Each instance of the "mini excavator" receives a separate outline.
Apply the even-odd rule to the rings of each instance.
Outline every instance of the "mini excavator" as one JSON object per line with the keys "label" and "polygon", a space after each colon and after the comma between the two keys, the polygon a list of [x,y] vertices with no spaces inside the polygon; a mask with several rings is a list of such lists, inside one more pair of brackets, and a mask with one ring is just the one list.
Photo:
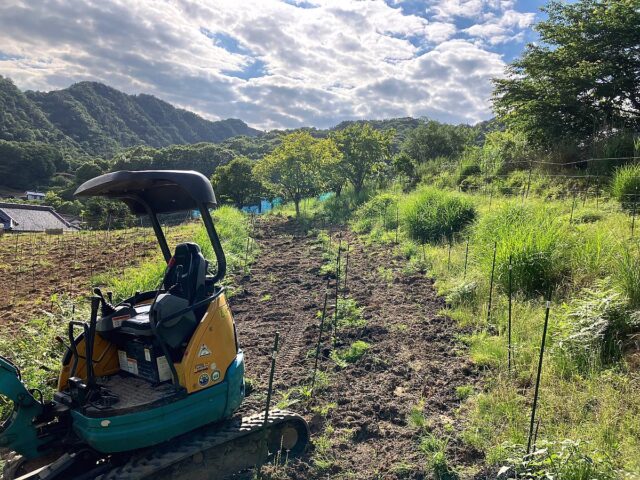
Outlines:
{"label": "mini excavator", "polygon": [[[89,321],[69,321],[67,345],[53,398],[46,401],[38,389],[29,389],[22,381],[19,368],[7,358],[0,356],[0,394],[13,402],[13,409],[0,426],[0,450],[6,460],[3,475],[4,480],[120,479],[220,479],[268,459],[269,454],[285,450],[289,457],[301,454],[309,443],[309,427],[301,416],[283,410],[271,410],[266,421],[263,413],[242,417],[237,412],[245,397],[244,357],[238,343],[234,320],[222,284],[227,262],[209,210],[217,203],[209,180],[195,171],[120,171],[102,175],[83,183],[74,194],[79,197],[100,196],[123,201],[134,214],[148,216],[167,266],[157,290],[139,292],[116,305],[97,288],[93,291]],[[172,255],[157,215],[187,210],[198,211],[212,245],[217,267],[213,275],[199,245],[192,243],[178,243]]]}

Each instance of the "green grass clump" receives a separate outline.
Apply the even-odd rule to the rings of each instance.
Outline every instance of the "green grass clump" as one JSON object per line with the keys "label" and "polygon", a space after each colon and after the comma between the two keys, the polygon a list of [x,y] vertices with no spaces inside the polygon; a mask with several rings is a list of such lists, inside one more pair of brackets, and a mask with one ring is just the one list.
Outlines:
{"label": "green grass clump", "polygon": [[631,307],[640,307],[640,253],[637,246],[633,248],[627,245],[621,245],[618,251],[614,256],[614,263],[615,265],[613,277],[617,286],[626,296]]}
{"label": "green grass clump", "polygon": [[448,443],[448,439],[441,439],[432,434],[426,434],[421,439],[419,449],[424,455],[427,462],[427,466],[432,472],[436,480],[455,480],[460,477],[451,468],[448,464],[446,454],[446,450]]}
{"label": "green grass clump", "polygon": [[431,187],[425,187],[404,198],[400,205],[400,209],[402,221],[410,237],[422,243],[437,243],[445,239],[452,240],[454,235],[461,231],[476,218],[476,210],[473,204],[468,198],[458,194]]}
{"label": "green grass clump", "polygon": [[330,357],[336,364],[339,368],[345,368],[349,364],[355,363],[367,353],[370,348],[370,344],[361,340],[353,342],[346,350],[341,351],[335,350],[331,352]]}
{"label": "green grass clump", "polygon": [[615,198],[626,208],[633,208],[634,204],[640,199],[638,196],[640,193],[640,164],[632,164],[618,168],[615,173],[611,185],[611,195]]}
{"label": "green grass clump", "polygon": [[375,196],[365,203],[355,212],[354,221],[352,226],[354,230],[359,233],[370,233],[374,228],[391,229],[395,229],[397,224],[396,220],[397,196],[389,193],[382,193]]}
{"label": "green grass clump", "polygon": [[512,266],[512,290],[531,296],[546,293],[570,273],[571,236],[566,225],[559,220],[557,212],[541,203],[523,205],[516,201],[507,203],[481,219],[475,231],[475,241],[485,246],[482,261],[485,272],[490,273],[493,255],[494,241],[497,247],[496,256],[496,280],[505,292],[508,288],[509,266],[510,259]]}

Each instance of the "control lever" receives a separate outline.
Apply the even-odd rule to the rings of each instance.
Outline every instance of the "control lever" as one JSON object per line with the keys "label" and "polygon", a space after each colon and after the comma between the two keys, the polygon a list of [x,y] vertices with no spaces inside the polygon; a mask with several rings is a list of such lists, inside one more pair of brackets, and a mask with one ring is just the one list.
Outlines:
{"label": "control lever", "polygon": [[96,286],[93,291],[95,295],[97,295],[99,299],[101,306],[101,317],[105,317],[115,312],[115,307],[111,304],[112,298],[111,292],[108,292],[109,297],[109,301],[106,300],[100,288]]}

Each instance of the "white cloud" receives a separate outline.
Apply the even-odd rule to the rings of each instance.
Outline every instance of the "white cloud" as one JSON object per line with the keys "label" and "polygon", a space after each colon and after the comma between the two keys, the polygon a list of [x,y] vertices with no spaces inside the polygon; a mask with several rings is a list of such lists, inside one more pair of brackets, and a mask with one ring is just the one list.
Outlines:
{"label": "white cloud", "polygon": [[510,9],[503,12],[499,15],[489,15],[486,21],[472,26],[463,31],[471,36],[493,45],[517,40],[522,35],[522,31],[530,26],[533,22],[535,18],[535,13],[529,13],[519,12]]}
{"label": "white cloud", "polygon": [[[131,93],[147,92],[213,119],[235,117],[261,128],[293,127],[302,125],[331,126],[345,119],[415,115],[424,115],[443,120],[473,122],[490,117],[489,97],[492,77],[500,75],[504,66],[501,57],[481,45],[514,35],[530,24],[530,16],[513,10],[511,0],[438,0],[429,4],[430,15],[405,14],[397,5],[389,6],[384,1],[321,0],[288,2],[257,0],[140,0],[135,2],[94,0],[5,0],[0,7],[0,74],[11,77],[22,88],[46,90],[65,87],[74,81],[97,80]],[[461,32],[455,25],[455,17],[472,18],[475,14],[483,21]]]}

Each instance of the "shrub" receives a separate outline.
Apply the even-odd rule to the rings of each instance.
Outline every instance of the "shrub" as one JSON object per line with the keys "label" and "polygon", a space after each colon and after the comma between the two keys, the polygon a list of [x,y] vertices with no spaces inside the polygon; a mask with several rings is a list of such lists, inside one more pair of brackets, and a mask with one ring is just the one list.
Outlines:
{"label": "shrub", "polygon": [[396,208],[398,200],[395,195],[387,193],[382,193],[377,195],[362,205],[355,213],[355,221],[352,228],[359,233],[370,233],[375,227],[380,226],[385,229],[395,229],[396,225]]}
{"label": "shrub", "polygon": [[640,164],[634,164],[632,165],[627,165],[617,169],[613,178],[611,188],[612,196],[616,198],[625,208],[632,208],[639,199],[638,195],[640,194]]}
{"label": "shrub", "polygon": [[585,289],[581,297],[573,302],[567,309],[567,318],[569,322],[569,330],[565,338],[561,343],[561,349],[581,371],[587,372],[595,366],[606,365],[620,358],[622,341],[630,330],[633,322],[623,298],[616,292],[603,286],[597,290]]}
{"label": "shrub", "polygon": [[427,242],[434,243],[447,239],[452,240],[455,234],[461,231],[475,219],[476,211],[471,201],[459,194],[448,192],[431,187],[425,187],[404,199],[400,206],[402,220],[410,237],[423,243]]}
{"label": "shrub", "polygon": [[468,306],[473,306],[477,299],[478,289],[477,282],[472,281],[470,282],[464,282],[454,287],[445,297],[446,301],[451,307]]}
{"label": "shrub", "polygon": [[483,244],[485,251],[482,257],[484,267],[487,272],[491,269],[494,241],[497,245],[496,264],[496,281],[505,291],[508,287],[509,262],[511,258],[512,268],[512,285],[514,291],[519,291],[527,295],[546,294],[550,288],[555,287],[570,271],[568,233],[566,226],[559,221],[556,212],[542,204],[522,205],[517,202],[510,202],[498,210],[484,217],[476,229],[476,240]]}
{"label": "shrub", "polygon": [[573,222],[579,224],[594,223],[603,219],[603,215],[600,211],[593,209],[588,208],[576,213],[573,218]]}
{"label": "shrub", "polygon": [[480,175],[482,172],[479,164],[471,159],[467,160],[466,159],[461,162],[460,168],[458,174],[458,184],[461,184],[464,180],[473,175]]}

